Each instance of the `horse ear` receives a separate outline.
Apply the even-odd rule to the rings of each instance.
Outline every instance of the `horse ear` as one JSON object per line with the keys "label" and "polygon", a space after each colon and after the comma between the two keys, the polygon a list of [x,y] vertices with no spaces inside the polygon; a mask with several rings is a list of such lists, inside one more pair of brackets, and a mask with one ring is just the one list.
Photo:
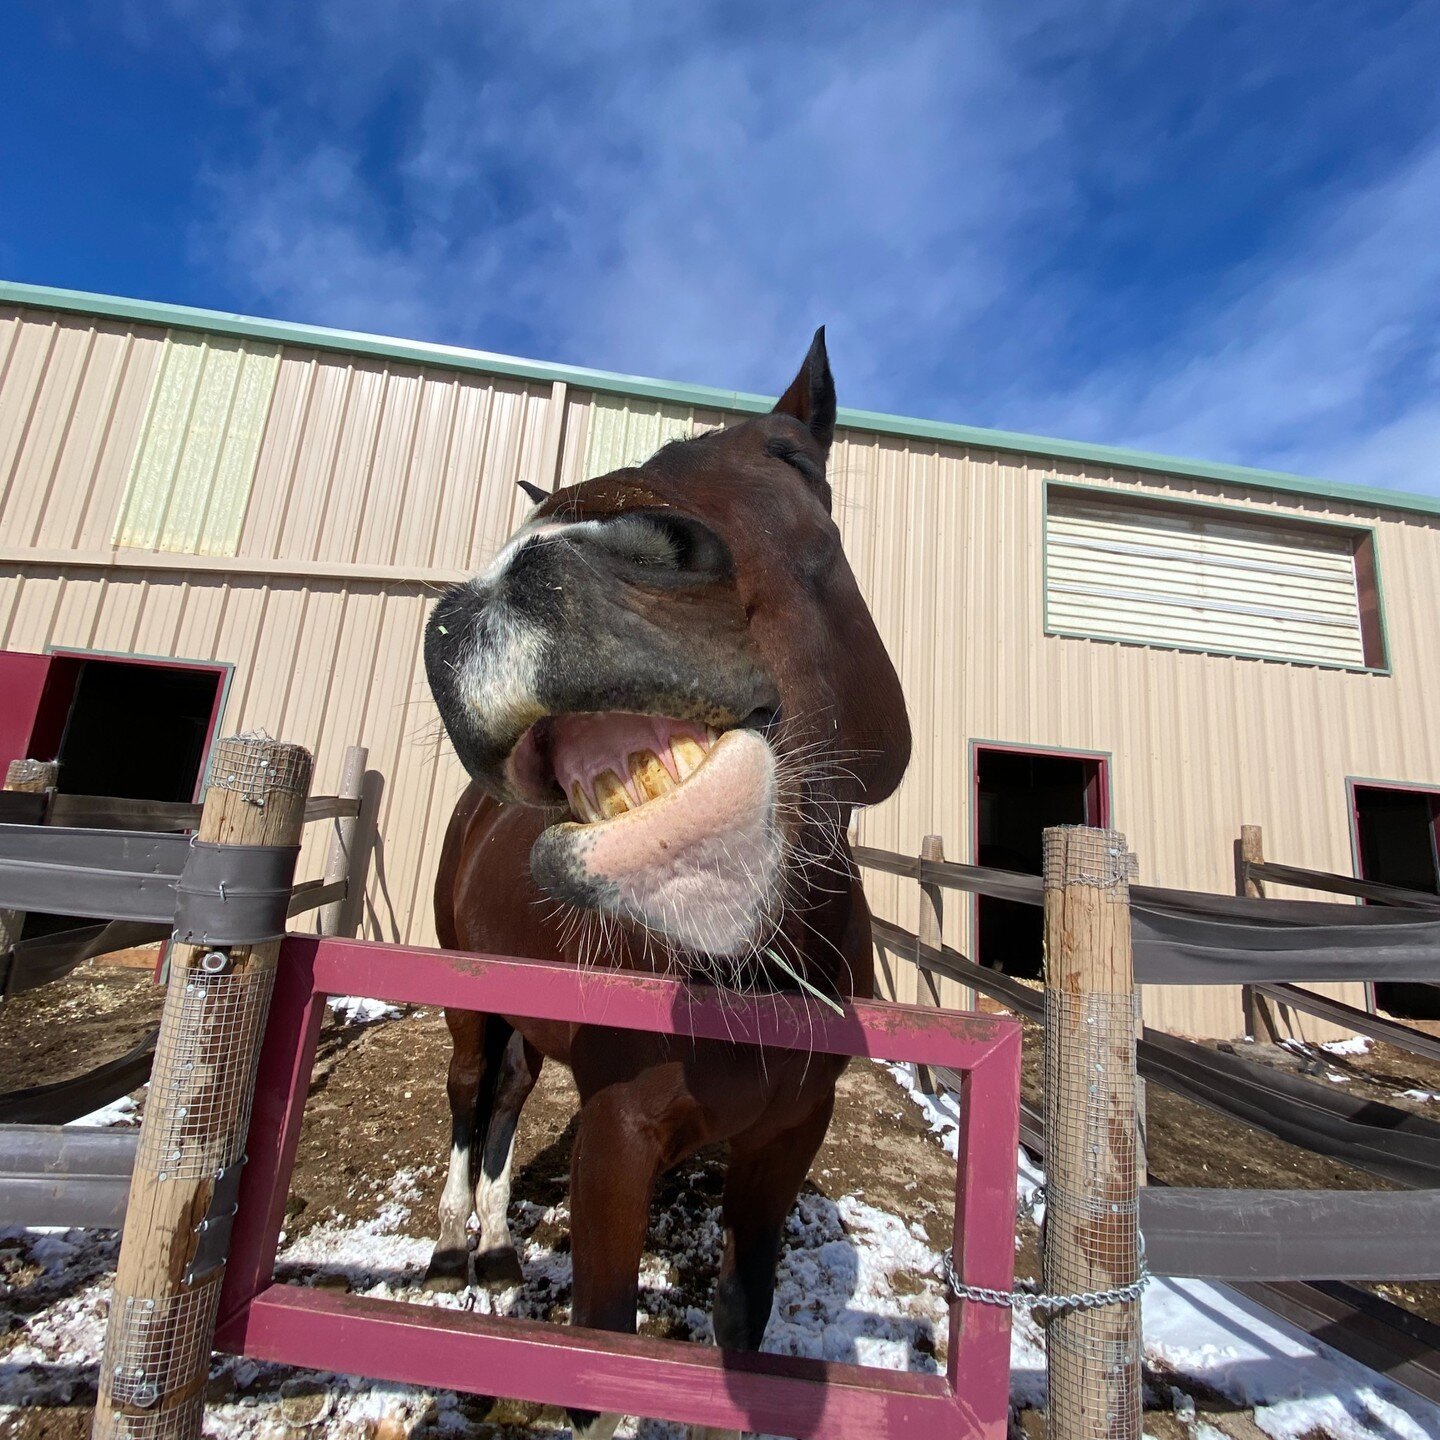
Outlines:
{"label": "horse ear", "polygon": [[550,492],[524,480],[515,482],[533,503],[537,505],[542,503],[550,498]]}
{"label": "horse ear", "polygon": [[825,342],[825,329],[823,325],[816,331],[806,358],[795,378],[776,404],[772,413],[789,414],[804,423],[823,451],[828,452],[833,439],[836,417],[836,395]]}

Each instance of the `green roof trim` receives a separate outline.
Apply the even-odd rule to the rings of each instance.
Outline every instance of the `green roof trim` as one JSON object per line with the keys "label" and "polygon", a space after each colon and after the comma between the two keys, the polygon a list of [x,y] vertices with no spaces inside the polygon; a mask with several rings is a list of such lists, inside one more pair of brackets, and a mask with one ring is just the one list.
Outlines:
{"label": "green roof trim", "polygon": [[[0,303],[80,313],[171,328],[202,331],[552,383],[558,381],[595,391],[747,413],[769,410],[772,398],[709,387],[668,382],[541,361],[531,361],[474,349],[390,338],[319,326],[263,319],[199,308],[0,280]],[[1281,472],[1169,456],[1111,446],[842,408],[837,419],[842,427],[873,433],[1102,465],[1106,467],[1193,478],[1343,502],[1352,506],[1440,515],[1440,498],[1400,490],[1329,482]]]}

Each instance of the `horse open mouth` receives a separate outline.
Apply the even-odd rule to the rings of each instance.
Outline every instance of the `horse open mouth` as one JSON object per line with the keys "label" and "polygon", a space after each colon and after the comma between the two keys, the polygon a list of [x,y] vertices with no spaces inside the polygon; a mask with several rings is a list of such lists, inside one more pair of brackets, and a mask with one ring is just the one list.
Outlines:
{"label": "horse open mouth", "polygon": [[718,955],[736,954],[754,944],[770,922],[779,888],[784,846],[777,819],[776,755],[758,722],[720,731],[703,724],[656,715],[611,712],[549,716],[533,725],[515,748],[507,768],[517,789],[532,795],[564,796],[574,818],[548,827],[532,849],[532,872],[539,886],[556,898],[618,915],[641,924],[683,948]]}

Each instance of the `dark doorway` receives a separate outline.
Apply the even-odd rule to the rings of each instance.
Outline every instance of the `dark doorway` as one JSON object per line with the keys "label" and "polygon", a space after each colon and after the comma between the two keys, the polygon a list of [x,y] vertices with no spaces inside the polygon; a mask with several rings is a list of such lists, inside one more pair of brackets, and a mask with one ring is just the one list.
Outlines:
{"label": "dark doorway", "polygon": [[[1440,894],[1440,855],[1437,851],[1437,835],[1440,831],[1440,792],[1358,784],[1353,787],[1355,830],[1361,878],[1432,894]],[[1376,1006],[1402,1018],[1440,1019],[1440,990],[1422,983],[1380,982],[1373,985]]]}
{"label": "dark doorway", "polygon": [[[978,865],[1035,875],[1042,874],[1042,832],[1050,826],[1079,824],[1105,826],[1108,822],[1105,763],[1101,757],[989,747],[975,747],[976,853]],[[1040,978],[1043,971],[1043,912],[1038,907],[982,896],[977,898],[976,957],[978,963],[1019,978]]]}
{"label": "dark doorway", "polygon": [[81,660],[58,749],[60,791],[64,793],[188,802],[197,798],[224,674],[217,670],[95,658]]}

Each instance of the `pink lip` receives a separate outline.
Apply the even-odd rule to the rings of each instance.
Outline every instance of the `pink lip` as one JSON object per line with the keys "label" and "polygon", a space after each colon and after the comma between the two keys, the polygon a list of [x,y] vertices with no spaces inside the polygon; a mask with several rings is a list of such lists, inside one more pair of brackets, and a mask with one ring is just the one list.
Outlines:
{"label": "pink lip", "polygon": [[526,803],[537,806],[551,806],[556,804],[554,771],[549,757],[548,744],[551,717],[545,717],[528,728],[506,761],[505,772],[510,789]]}

